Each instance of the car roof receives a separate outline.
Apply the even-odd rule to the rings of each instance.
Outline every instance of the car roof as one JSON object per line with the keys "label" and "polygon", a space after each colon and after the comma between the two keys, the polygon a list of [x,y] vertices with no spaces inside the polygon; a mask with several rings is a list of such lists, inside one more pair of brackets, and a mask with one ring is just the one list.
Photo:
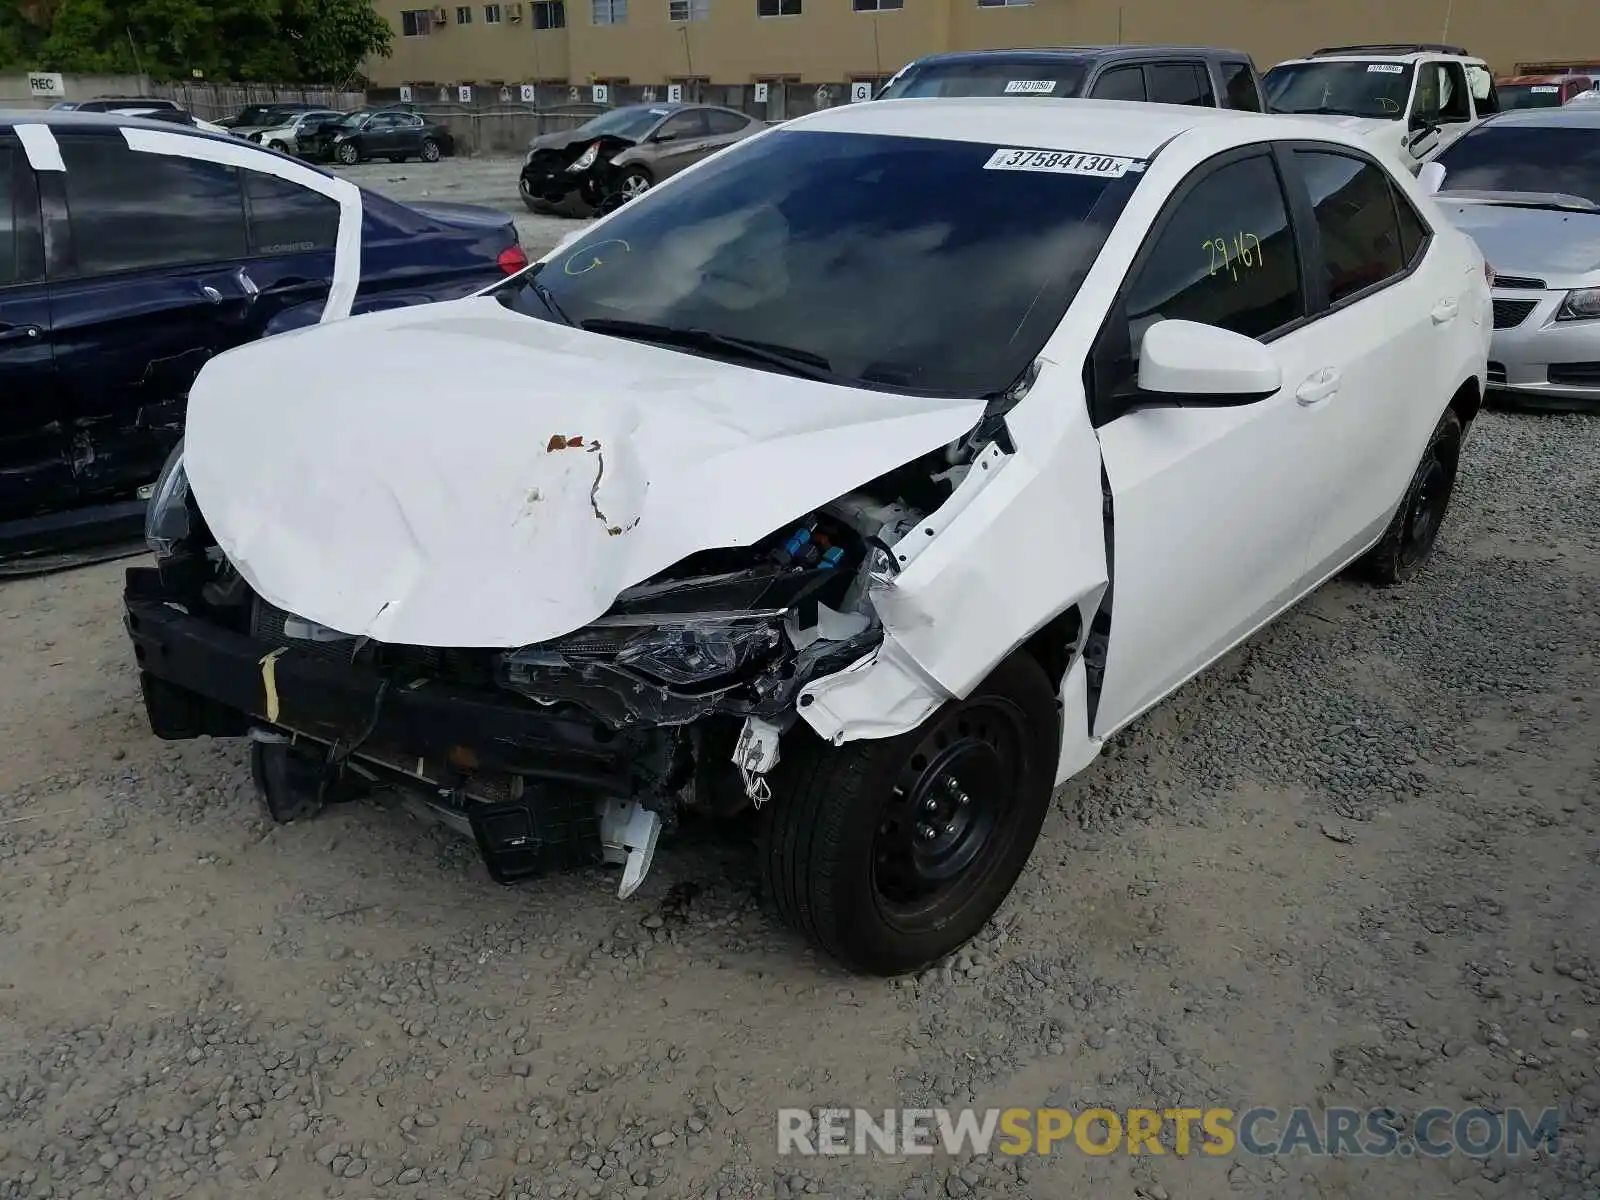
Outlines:
{"label": "car roof", "polygon": [[1600,105],[1568,105],[1558,107],[1515,109],[1495,114],[1485,119],[1482,125],[1499,127],[1510,126],[1600,129]]}
{"label": "car roof", "polygon": [[1118,44],[1112,45],[1041,46],[941,52],[924,56],[914,61],[914,65],[980,63],[988,61],[1045,62],[1082,62],[1117,59],[1145,59],[1165,57],[1250,59],[1244,51],[1226,48],[1155,44]]}
{"label": "car roof", "polygon": [[32,109],[0,109],[0,126],[14,126],[20,124],[44,125],[54,130],[115,129],[125,127],[158,130],[173,134],[203,138],[238,146],[241,140],[226,134],[215,134],[195,126],[177,125],[169,120],[159,120],[113,112],[84,112],[76,110]]}
{"label": "car roof", "polygon": [[1373,51],[1366,52],[1351,48],[1349,52],[1330,52],[1279,62],[1276,66],[1283,66],[1330,62],[1388,62],[1411,64],[1423,59],[1446,59],[1487,67],[1487,61],[1475,55],[1455,53],[1443,50],[1427,50],[1408,52]]}
{"label": "car roof", "polygon": [[1585,73],[1574,73],[1560,74],[1550,73],[1548,74],[1527,74],[1499,77],[1496,80],[1497,85],[1554,84],[1585,82],[1591,78]]}
{"label": "car roof", "polygon": [[1216,108],[1127,101],[1039,98],[1022,105],[1007,97],[890,99],[869,104],[840,105],[791,120],[782,127],[787,130],[843,132],[970,142],[1146,158],[1176,136],[1199,127],[1237,126],[1243,136],[1347,141],[1323,120]]}

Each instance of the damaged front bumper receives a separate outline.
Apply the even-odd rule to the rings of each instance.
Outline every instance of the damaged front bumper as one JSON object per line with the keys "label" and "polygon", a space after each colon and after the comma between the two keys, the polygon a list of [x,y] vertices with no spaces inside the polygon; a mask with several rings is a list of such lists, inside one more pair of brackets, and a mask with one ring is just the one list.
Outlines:
{"label": "damaged front bumper", "polygon": [[370,779],[400,784],[423,799],[437,817],[474,837],[492,876],[502,883],[606,860],[626,862],[622,892],[630,892],[647,869],[661,821],[651,802],[692,783],[693,764],[677,731],[657,729],[614,730],[575,706],[538,704],[505,691],[466,687],[427,677],[404,682],[298,647],[276,645],[189,612],[156,568],[131,568],[126,574],[125,619],[140,672],[143,697],[153,734],[167,740],[255,735],[323,750],[330,771],[347,767]]}

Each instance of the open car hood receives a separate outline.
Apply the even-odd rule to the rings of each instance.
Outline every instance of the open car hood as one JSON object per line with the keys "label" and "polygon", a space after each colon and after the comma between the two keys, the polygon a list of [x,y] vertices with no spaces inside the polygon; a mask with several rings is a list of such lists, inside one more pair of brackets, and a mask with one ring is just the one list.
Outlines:
{"label": "open car hood", "polygon": [[963,436],[983,415],[983,401],[926,399],[830,385],[599,335],[516,314],[489,297],[372,314],[289,333],[231,351],[208,362],[191,389],[185,455],[189,485],[218,544],[257,593],[278,607],[339,631],[391,643],[451,647],[516,647],[559,637],[603,615],[619,593],[700,550],[749,544],[879,475]]}

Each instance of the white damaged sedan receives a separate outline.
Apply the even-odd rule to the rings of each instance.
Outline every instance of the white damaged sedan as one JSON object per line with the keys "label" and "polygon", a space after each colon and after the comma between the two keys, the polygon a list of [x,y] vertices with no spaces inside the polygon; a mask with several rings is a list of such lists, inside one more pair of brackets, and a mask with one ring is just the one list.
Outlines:
{"label": "white damaged sedan", "polygon": [[911,971],[946,955],[983,927],[1023,870],[1058,786],[1093,762],[1105,740],[1348,563],[1382,584],[1403,580],[1432,550],[1483,390],[1491,322],[1485,260],[1415,183],[1324,122],[1144,103],[967,99],[846,106],[789,122],[721,152],[591,226],[531,269],[476,297],[333,322],[230,351],[205,366],[191,393],[186,444],[158,481],[147,530],[158,563],[128,571],[125,611],[157,737],[249,736],[261,799],[280,821],[375,784],[398,785],[473,838],[497,880],[603,860],[623,863],[621,894],[640,886],[660,836],[689,815],[758,812],[761,869],[777,911],[829,954],[866,973]]}

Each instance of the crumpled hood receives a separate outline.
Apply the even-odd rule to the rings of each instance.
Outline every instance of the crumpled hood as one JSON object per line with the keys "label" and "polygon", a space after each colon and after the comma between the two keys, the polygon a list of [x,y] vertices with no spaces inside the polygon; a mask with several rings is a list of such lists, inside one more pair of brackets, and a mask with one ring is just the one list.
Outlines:
{"label": "crumpled hood", "polygon": [[1491,266],[1500,274],[1542,277],[1554,287],[1594,285],[1597,281],[1583,278],[1600,273],[1600,213],[1560,212],[1483,203],[1451,203],[1447,190],[1434,196],[1452,224],[1473,238]]}
{"label": "crumpled hood", "polygon": [[284,334],[225,353],[206,364],[191,390],[184,459],[191,488],[217,543],[257,593],[281,608],[346,633],[398,644],[456,647],[516,647],[563,635],[603,615],[619,593],[699,550],[748,544],[887,471],[962,436],[982,417],[983,401],[923,399],[824,384],[590,333],[519,315],[484,297],[378,313]]}

